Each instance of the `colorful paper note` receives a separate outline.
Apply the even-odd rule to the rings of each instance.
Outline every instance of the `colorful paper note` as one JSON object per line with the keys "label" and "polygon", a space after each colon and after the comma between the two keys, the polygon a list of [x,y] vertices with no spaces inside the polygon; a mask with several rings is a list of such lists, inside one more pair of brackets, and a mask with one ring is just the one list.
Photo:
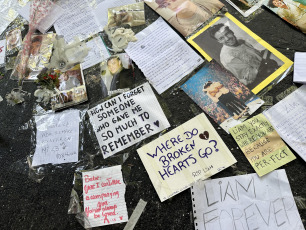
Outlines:
{"label": "colorful paper note", "polygon": [[126,92],[103,103],[89,110],[88,113],[101,149],[104,159],[140,141],[169,127],[170,125],[151,88],[148,82],[130,91]]}
{"label": "colorful paper note", "polygon": [[305,149],[306,141],[306,137],[305,133],[306,127],[306,119],[305,121],[306,113],[306,86],[304,85],[289,95],[269,109],[263,113],[271,123],[275,129],[284,141],[297,153],[306,161],[306,153]]}
{"label": "colorful paper note", "polygon": [[239,229],[277,230],[305,230],[297,209],[285,170],[277,170],[261,178],[254,174],[250,174],[204,181],[200,181],[193,186],[191,190],[194,215],[195,230],[220,230]]}
{"label": "colorful paper note", "polygon": [[146,169],[158,195],[162,202],[169,198],[190,187],[197,180],[207,178],[217,173],[235,163],[235,159],[214,128],[203,113],[178,127],[137,150],[138,153]]}
{"label": "colorful paper note", "polygon": [[294,155],[282,140],[276,131],[271,124],[263,114],[260,114],[234,127],[229,130],[235,140],[248,159],[254,169],[259,176],[262,176],[288,163],[296,158]]}
{"label": "colorful paper note", "polygon": [[83,181],[83,190],[84,210],[88,219],[89,223],[85,222],[85,228],[108,225],[113,224],[120,223],[128,221],[128,216],[125,199],[125,189],[126,187],[124,183],[121,170],[121,166],[115,166],[109,168],[101,169],[82,173]]}
{"label": "colorful paper note", "polygon": [[69,110],[54,114],[49,114],[35,117],[36,126],[37,130],[36,137],[36,149],[33,158],[32,166],[37,166],[50,163],[55,164],[74,162],[78,161],[79,139],[79,126],[80,118],[78,110]]}

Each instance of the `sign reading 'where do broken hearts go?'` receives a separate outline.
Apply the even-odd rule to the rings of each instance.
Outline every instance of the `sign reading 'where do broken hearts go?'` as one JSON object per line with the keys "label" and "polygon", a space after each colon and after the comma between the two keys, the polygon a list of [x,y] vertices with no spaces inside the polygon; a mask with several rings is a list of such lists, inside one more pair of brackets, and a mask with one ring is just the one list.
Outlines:
{"label": "sign reading 'where do broken hearts go?'", "polygon": [[138,87],[113,98],[89,110],[88,113],[101,149],[104,158],[111,156],[118,152],[127,148],[140,141],[169,127],[170,125],[148,82]]}
{"label": "sign reading 'where do broken hearts go?'", "polygon": [[137,150],[140,157],[159,196],[160,200],[164,201],[169,198],[190,187],[195,182],[200,179],[205,179],[217,173],[235,163],[235,159],[214,128],[203,113],[178,127]]}

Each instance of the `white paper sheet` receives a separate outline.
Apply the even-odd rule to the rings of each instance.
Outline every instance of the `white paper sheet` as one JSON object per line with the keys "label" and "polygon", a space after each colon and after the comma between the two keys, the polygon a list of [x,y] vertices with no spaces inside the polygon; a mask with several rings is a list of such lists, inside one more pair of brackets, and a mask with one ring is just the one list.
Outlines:
{"label": "white paper sheet", "polygon": [[125,185],[123,179],[121,170],[121,166],[115,166],[109,168],[101,169],[82,173],[83,179],[83,190],[84,210],[86,214],[89,221],[89,226],[85,221],[85,228],[108,225],[117,223],[128,222],[128,216],[125,199]]}
{"label": "white paper sheet", "polygon": [[0,66],[5,63],[5,58],[6,44],[6,40],[0,40]]}
{"label": "white paper sheet", "polygon": [[258,177],[256,173],[252,174],[202,181],[195,183],[191,190],[195,222],[195,230],[249,230],[253,229],[262,230],[303,230],[304,228],[294,200],[285,170],[282,169],[272,172],[261,178]]}
{"label": "white paper sheet", "polygon": [[295,52],[294,63],[293,81],[294,82],[304,84],[306,83],[306,52]]}
{"label": "white paper sheet", "polygon": [[304,85],[289,95],[269,109],[263,113],[271,123],[275,129],[284,141],[293,149],[306,161],[306,136],[305,132],[306,128],[306,119],[305,121],[306,113],[306,85]]}
{"label": "white paper sheet", "polygon": [[162,18],[160,18],[136,35],[138,41],[129,43],[128,47],[125,50],[131,58],[138,66],[160,95],[162,93],[179,81],[184,77],[190,73],[203,62],[203,59],[194,51],[187,44]]}
{"label": "white paper sheet", "polygon": [[23,4],[24,4],[29,0],[1,0],[0,3],[0,34],[4,33],[3,32],[7,27],[18,15],[17,11],[22,8]]}
{"label": "white paper sheet", "polygon": [[36,166],[49,163],[56,164],[74,162],[78,161],[79,137],[79,125],[80,119],[78,110],[69,110],[54,114],[49,114],[41,116],[36,116],[35,119],[37,129],[36,138],[36,149],[33,158],[32,166]]}
{"label": "white paper sheet", "polygon": [[103,155],[106,158],[140,141],[169,127],[170,125],[164,113],[157,100],[153,91],[148,83],[146,83],[140,86],[113,98],[89,110],[88,113]]}
{"label": "white paper sheet", "polygon": [[[45,33],[50,29],[57,19],[61,17],[65,12],[62,8],[55,4],[54,4],[51,9],[47,16],[39,23],[38,30],[42,33],[44,34]],[[30,17],[30,9],[31,3],[30,1],[27,5],[18,11],[19,14],[28,21],[29,21]]]}
{"label": "white paper sheet", "polygon": [[91,49],[90,50],[86,58],[85,58],[83,63],[81,63],[83,70],[88,68],[101,62],[109,57],[110,57],[110,55],[101,38],[99,37],[95,37],[95,38],[86,43],[86,46]]}
{"label": "white paper sheet", "polygon": [[59,2],[60,8],[61,6],[66,13],[55,22],[54,27],[56,31],[59,35],[63,35],[67,43],[73,41],[74,37],[78,37],[82,40],[87,38],[92,35],[100,31],[99,27],[98,22],[94,14],[92,9],[87,1],[88,0],[67,0]]}
{"label": "white paper sheet", "polygon": [[96,7],[94,11],[94,13],[96,16],[100,26],[102,26],[99,28],[103,29],[108,23],[108,8],[111,8],[120,6],[125,5],[132,4],[136,2],[135,0],[99,0],[99,4]]}

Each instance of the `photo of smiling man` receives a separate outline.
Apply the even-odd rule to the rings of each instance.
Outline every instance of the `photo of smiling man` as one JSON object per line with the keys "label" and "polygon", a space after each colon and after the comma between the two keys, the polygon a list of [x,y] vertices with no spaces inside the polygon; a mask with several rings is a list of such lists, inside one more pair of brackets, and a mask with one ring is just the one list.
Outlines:
{"label": "photo of smiling man", "polygon": [[214,59],[226,69],[230,72],[249,88],[253,90],[266,79],[278,70],[284,63],[281,59],[276,56],[272,51],[264,46],[264,41],[260,39],[255,39],[250,32],[248,33],[228,17],[223,17],[213,23],[207,28],[203,28],[203,32],[199,31],[195,36],[191,37],[188,41],[198,49],[206,59]]}

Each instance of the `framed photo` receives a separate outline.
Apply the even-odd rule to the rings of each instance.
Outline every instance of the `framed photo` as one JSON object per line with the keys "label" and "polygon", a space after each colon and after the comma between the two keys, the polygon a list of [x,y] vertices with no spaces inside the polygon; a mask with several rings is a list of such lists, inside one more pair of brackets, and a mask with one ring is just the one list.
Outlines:
{"label": "framed photo", "polygon": [[264,0],[225,0],[230,4],[239,12],[245,17],[247,17],[255,11],[262,6]]}
{"label": "framed photo", "polygon": [[88,100],[85,83],[83,74],[82,69],[80,63],[72,68],[64,72],[58,72],[59,76],[59,82],[57,86],[56,87],[57,94],[53,97],[51,103],[53,111],[54,110],[58,110],[63,108],[72,106],[78,104],[79,104]]}
{"label": "framed photo", "polygon": [[210,62],[213,58],[221,65],[230,72],[249,88],[251,89],[254,94],[257,94],[270,84],[279,79],[293,64],[293,62],[255,34],[231,15],[227,12],[224,17],[219,17],[214,20],[187,40],[194,47]]}

